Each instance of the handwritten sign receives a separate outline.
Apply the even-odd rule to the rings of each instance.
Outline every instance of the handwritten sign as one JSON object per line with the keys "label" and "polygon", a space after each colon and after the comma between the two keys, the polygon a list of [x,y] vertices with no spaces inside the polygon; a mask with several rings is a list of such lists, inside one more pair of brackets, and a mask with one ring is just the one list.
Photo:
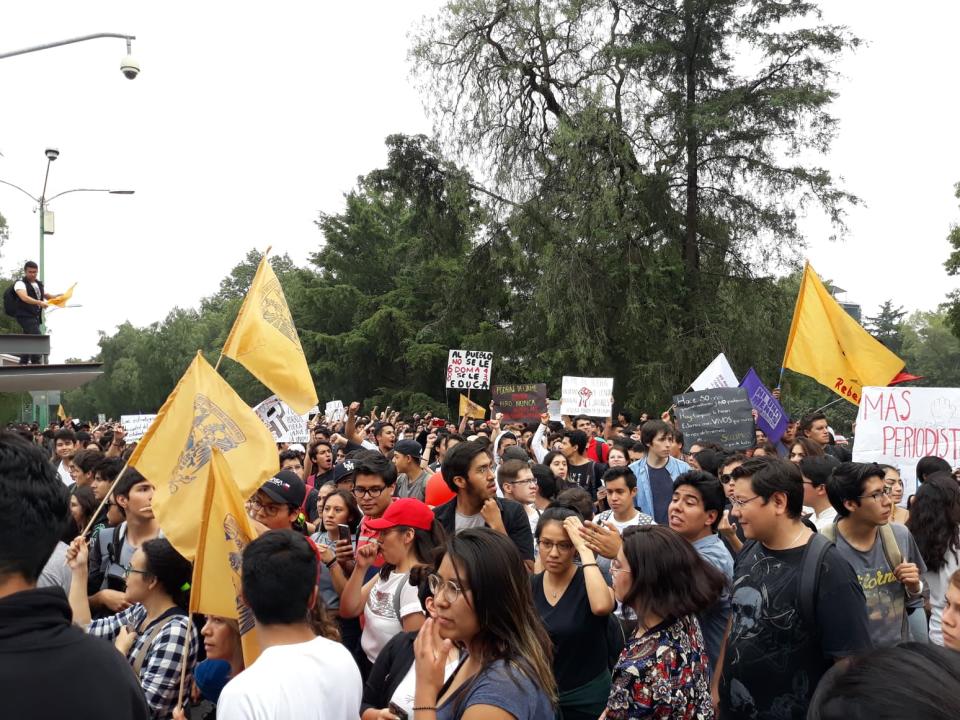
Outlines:
{"label": "handwritten sign", "polygon": [[126,440],[130,442],[139,441],[143,436],[155,418],[157,414],[141,414],[139,415],[123,415],[120,420],[121,424],[126,431]]}
{"label": "handwritten sign", "polygon": [[696,379],[691,383],[690,387],[695,391],[699,391],[712,388],[735,387],[738,385],[736,377],[724,353],[720,353]]}
{"label": "handwritten sign", "polygon": [[707,390],[674,396],[673,401],[676,407],[677,424],[684,435],[684,449],[688,450],[694,443],[713,442],[728,450],[742,450],[755,446],[755,429],[751,404],[745,388],[715,388]]}
{"label": "handwritten sign", "polygon": [[492,352],[449,349],[446,377],[446,388],[476,390],[489,389],[493,354]]}
{"label": "handwritten sign", "polygon": [[581,414],[598,418],[607,418],[611,414],[612,406],[613,378],[591,378],[564,376],[562,380],[561,395],[561,414],[574,416]]}
{"label": "handwritten sign", "polygon": [[502,412],[505,420],[513,422],[539,422],[540,417],[547,409],[546,384],[495,385],[493,389],[492,401],[496,408],[497,412]]}
{"label": "handwritten sign", "polygon": [[326,403],[324,415],[327,423],[337,423],[342,421],[345,419],[346,413],[342,400],[334,400]]}
{"label": "handwritten sign", "polygon": [[262,402],[253,409],[268,428],[277,442],[290,443],[305,443],[309,441],[309,432],[306,419],[273,395]]}
{"label": "handwritten sign", "polygon": [[789,423],[789,418],[779,402],[761,381],[755,370],[751,367],[739,385],[747,391],[752,406],[757,412],[757,427],[762,430],[770,442],[775,443],[780,440],[786,430]]}
{"label": "handwritten sign", "polygon": [[853,455],[855,461],[887,464],[898,468],[904,483],[904,498],[914,493],[916,488],[916,463],[925,456],[936,456],[944,459],[953,467],[960,465],[960,388],[929,388],[863,387],[858,413]]}

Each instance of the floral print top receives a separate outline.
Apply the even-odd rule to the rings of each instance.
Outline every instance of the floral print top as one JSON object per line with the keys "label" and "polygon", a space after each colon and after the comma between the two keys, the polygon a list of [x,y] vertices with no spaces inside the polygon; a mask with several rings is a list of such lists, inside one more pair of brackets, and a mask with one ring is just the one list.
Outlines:
{"label": "floral print top", "polygon": [[693,615],[674,620],[668,620],[653,628],[641,636],[631,638],[621,654],[613,673],[612,684],[606,712],[606,720],[632,720],[636,718],[652,718],[678,720],[713,720],[715,716],[711,700],[709,665],[702,633],[697,619]]}

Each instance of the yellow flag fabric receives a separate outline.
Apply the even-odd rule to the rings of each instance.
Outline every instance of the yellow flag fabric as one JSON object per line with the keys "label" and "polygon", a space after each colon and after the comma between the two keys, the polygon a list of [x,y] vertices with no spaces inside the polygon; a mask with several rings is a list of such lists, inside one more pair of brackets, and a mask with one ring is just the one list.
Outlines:
{"label": "yellow flag fabric", "polygon": [[211,448],[211,458],[206,467],[203,512],[198,530],[198,544],[191,585],[190,612],[231,618],[238,621],[246,668],[251,665],[259,653],[252,613],[242,600],[241,587],[242,554],[247,545],[257,536],[245,511],[244,499],[234,480],[226,457],[218,447]]}
{"label": "yellow flag fabric", "polygon": [[75,283],[64,293],[46,301],[50,304],[62,308],[66,306],[66,304],[72,297],[76,283]]}
{"label": "yellow flag fabric", "polygon": [[58,419],[62,420],[66,420],[67,418],[65,411],[62,404],[59,404],[57,410],[57,415]]}
{"label": "yellow flag fabric", "polygon": [[165,535],[180,553],[191,560],[196,556],[198,536],[203,511],[207,469],[214,447],[223,453],[242,498],[248,498],[280,468],[274,439],[265,425],[203,357],[199,352],[130,456],[129,464],[154,483],[153,510]]}
{"label": "yellow flag fabric", "polygon": [[307,364],[297,331],[295,327],[280,283],[265,253],[223,350],[223,354],[239,362],[259,380],[299,414],[304,414],[319,401]]}
{"label": "yellow flag fabric", "polygon": [[782,366],[811,377],[852,403],[859,405],[863,386],[886,386],[904,368],[905,363],[871,335],[853,318],[848,314],[830,294],[808,262],[804,270]]}
{"label": "yellow flag fabric", "polygon": [[485,409],[480,405],[467,398],[464,394],[459,394],[459,416],[462,417],[466,416],[471,418],[480,419],[484,419],[486,415]]}

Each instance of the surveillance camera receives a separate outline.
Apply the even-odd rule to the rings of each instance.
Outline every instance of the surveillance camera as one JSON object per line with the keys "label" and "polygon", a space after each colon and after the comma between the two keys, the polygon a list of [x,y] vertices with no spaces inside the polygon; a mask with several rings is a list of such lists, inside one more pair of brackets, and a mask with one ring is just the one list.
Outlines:
{"label": "surveillance camera", "polygon": [[136,78],[140,72],[140,68],[139,64],[132,56],[128,55],[121,61],[121,70],[125,77],[131,80]]}
{"label": "surveillance camera", "polygon": [[49,148],[45,150],[45,154],[49,161],[53,161],[57,159],[59,155],[59,150],[53,148]]}

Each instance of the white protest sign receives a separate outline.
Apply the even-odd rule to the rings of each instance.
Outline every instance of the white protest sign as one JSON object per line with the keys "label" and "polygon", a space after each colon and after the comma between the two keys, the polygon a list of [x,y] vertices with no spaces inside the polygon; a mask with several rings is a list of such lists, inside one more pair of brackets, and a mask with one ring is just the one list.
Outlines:
{"label": "white protest sign", "polygon": [[334,400],[326,403],[324,415],[325,415],[326,422],[331,423],[341,422],[345,417],[345,409],[342,400]]}
{"label": "white protest sign", "polygon": [[126,440],[131,442],[140,440],[156,417],[156,414],[143,414],[139,415],[122,415],[120,420],[121,424],[126,431]]}
{"label": "white protest sign", "polygon": [[474,390],[489,389],[493,354],[492,352],[449,349],[446,377],[446,387],[454,389],[470,389]]}
{"label": "white protest sign", "polygon": [[943,458],[953,467],[960,465],[960,388],[864,387],[858,412],[853,457],[856,462],[875,462],[898,467],[904,482],[904,499],[914,493],[916,488],[916,463],[925,456],[937,456]]}
{"label": "white protest sign", "polygon": [[102,413],[98,413],[97,420],[98,424],[102,425],[106,423],[106,414]]}
{"label": "white protest sign", "polygon": [[562,421],[561,409],[561,400],[548,400],[548,410],[551,421]]}
{"label": "white protest sign", "polygon": [[696,379],[692,382],[690,387],[695,391],[719,388],[732,388],[737,387],[739,383],[731,367],[724,354],[720,353]]}
{"label": "white protest sign", "polygon": [[305,443],[309,441],[309,432],[306,419],[298,414],[274,395],[268,398],[252,409],[268,428],[277,442],[294,443]]}
{"label": "white protest sign", "polygon": [[577,415],[581,414],[593,417],[602,418],[609,418],[612,408],[613,378],[591,378],[564,376],[562,380],[560,413],[564,415]]}

